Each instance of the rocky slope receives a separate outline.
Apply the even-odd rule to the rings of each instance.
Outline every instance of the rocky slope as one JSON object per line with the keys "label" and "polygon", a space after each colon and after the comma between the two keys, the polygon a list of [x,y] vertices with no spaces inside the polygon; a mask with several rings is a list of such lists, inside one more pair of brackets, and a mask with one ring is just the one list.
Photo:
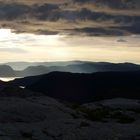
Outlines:
{"label": "rocky slope", "polygon": [[[4,97],[1,93],[0,96],[0,140],[95,140],[140,140],[140,101],[136,100],[117,99],[106,100],[79,105],[81,104],[65,103],[61,102],[49,97],[45,96],[38,95],[38,93],[30,94],[34,92],[27,91],[27,90],[23,89],[19,92],[20,88],[17,93],[21,93],[25,90],[25,94],[29,92],[30,96],[25,97],[21,96],[15,96],[16,95],[11,93],[17,92],[13,89],[7,90],[2,91],[10,93],[14,96],[9,97]],[[129,107],[127,108],[126,104],[122,104],[125,103],[129,104]],[[113,107],[115,103],[115,108]]]}
{"label": "rocky slope", "polygon": [[140,99],[140,86],[139,88],[140,80],[140,72],[138,71],[136,72],[102,72],[90,74],[80,74],[76,73],[60,72],[53,72],[48,74],[37,76],[28,77],[19,79],[9,82],[9,84],[19,86],[23,86],[31,90],[36,92],[40,92],[47,96],[48,96],[59,99],[74,102],[79,102],[81,103],[90,102],[94,100],[98,100],[111,98],[122,97],[120,98]]}

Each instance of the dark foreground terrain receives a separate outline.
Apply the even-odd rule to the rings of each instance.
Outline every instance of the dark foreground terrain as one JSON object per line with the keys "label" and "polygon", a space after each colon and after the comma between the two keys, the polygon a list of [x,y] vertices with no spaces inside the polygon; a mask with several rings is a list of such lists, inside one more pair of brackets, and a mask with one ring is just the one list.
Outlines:
{"label": "dark foreground terrain", "polygon": [[24,78],[22,79],[18,79],[8,83],[0,82],[0,140],[140,140],[140,97],[139,93],[140,76],[140,72],[110,72],[106,73],[84,74],[75,74],[59,72],[54,72],[50,74]]}
{"label": "dark foreground terrain", "polygon": [[44,95],[59,99],[68,101],[73,102],[77,102],[84,103],[103,99],[116,98],[120,97],[121,98],[140,99],[140,74],[139,70],[134,72],[102,72],[90,74],[66,73],[68,72],[54,72],[44,75],[29,77],[21,79],[13,80],[15,81],[10,82],[10,84],[18,86],[23,86],[30,90],[43,93]]}
{"label": "dark foreground terrain", "polygon": [[[61,101],[61,102],[49,97],[40,95],[36,96],[38,93],[33,94],[33,92],[27,91],[23,91],[26,89],[16,89],[12,88],[8,90],[1,91],[11,95],[10,97],[4,97],[3,94],[0,98],[0,140],[140,140],[140,100],[134,100],[118,98],[114,99],[106,100],[83,104],[65,103]],[[30,94],[25,97],[11,94],[17,91],[22,94]]]}

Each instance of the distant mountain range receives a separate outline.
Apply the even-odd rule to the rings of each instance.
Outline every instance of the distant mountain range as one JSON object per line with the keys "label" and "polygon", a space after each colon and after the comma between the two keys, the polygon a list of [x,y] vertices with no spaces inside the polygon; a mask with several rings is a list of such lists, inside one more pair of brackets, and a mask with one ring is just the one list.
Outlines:
{"label": "distant mountain range", "polygon": [[48,74],[37,76],[28,77],[15,80],[8,83],[9,84],[13,86],[21,86],[25,87],[30,90],[33,91],[37,92],[42,93],[47,96],[60,99],[65,101],[80,102],[89,102],[94,100],[98,100],[112,98],[120,97],[121,98],[133,98],[140,99],[140,72],[101,72],[90,74],[80,74],[76,73],[60,72],[53,72]]}
{"label": "distant mountain range", "polygon": [[[88,73],[103,72],[107,72],[111,71],[114,72],[119,71],[117,72],[126,71],[140,71],[140,65],[138,65],[130,63],[118,63],[118,64],[103,62],[90,62],[74,61],[71,61],[67,62],[45,62],[41,63],[43,65],[39,65],[41,64],[39,63],[34,63],[30,65],[29,64],[31,63],[28,63],[27,62],[26,67],[28,64],[29,66],[23,70],[15,70],[11,67],[15,67],[16,63],[9,63],[9,65],[0,65],[0,77],[23,77],[39,75],[46,74],[55,71],[65,72],[80,73]],[[21,65],[25,62],[20,63],[20,62],[16,64],[20,66],[18,67],[22,67],[19,65]],[[35,66],[31,66],[34,64]]]}
{"label": "distant mountain range", "polygon": [[15,70],[23,70],[27,68],[27,67],[34,66],[44,66],[48,67],[53,66],[65,66],[75,64],[81,64],[85,62],[81,61],[57,61],[55,62],[10,62],[3,64],[6,65],[7,65],[11,67]]}
{"label": "distant mountain range", "polygon": [[0,65],[0,76],[3,77],[15,77],[16,75],[15,71],[9,66],[7,65]]}

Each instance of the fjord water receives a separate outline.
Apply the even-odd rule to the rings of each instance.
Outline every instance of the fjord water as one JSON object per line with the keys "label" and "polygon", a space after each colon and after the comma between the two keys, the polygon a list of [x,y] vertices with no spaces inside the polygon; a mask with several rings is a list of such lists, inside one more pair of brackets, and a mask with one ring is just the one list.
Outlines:
{"label": "fjord water", "polygon": [[14,80],[15,79],[20,77],[0,77],[0,80],[6,82]]}

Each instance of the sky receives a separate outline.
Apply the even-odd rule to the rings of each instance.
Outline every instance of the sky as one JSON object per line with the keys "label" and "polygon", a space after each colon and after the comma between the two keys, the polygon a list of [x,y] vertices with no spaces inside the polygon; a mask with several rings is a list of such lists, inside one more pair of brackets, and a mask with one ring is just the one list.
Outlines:
{"label": "sky", "polygon": [[1,63],[5,62],[20,61],[40,62],[41,61],[60,61],[77,60],[100,61],[104,61],[113,62],[117,63],[124,62],[140,63],[140,9],[139,11],[140,1],[138,0],[113,0],[62,0],[39,0],[41,1],[33,0],[8,0],[6,1],[0,0],[0,59]]}

